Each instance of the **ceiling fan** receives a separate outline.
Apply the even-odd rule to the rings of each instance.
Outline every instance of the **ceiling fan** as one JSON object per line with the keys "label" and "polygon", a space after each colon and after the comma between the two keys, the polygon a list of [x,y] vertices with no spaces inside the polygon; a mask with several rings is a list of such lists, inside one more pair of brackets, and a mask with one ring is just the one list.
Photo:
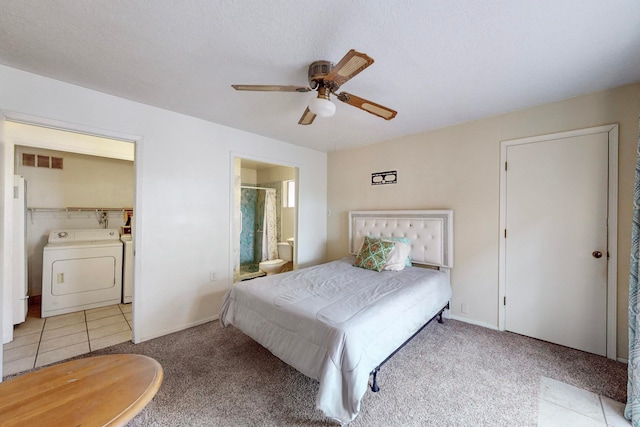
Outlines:
{"label": "ceiling fan", "polygon": [[329,117],[335,114],[336,107],[330,100],[330,94],[334,95],[341,101],[387,120],[392,120],[398,112],[389,108],[345,92],[336,93],[342,85],[372,64],[374,60],[365,54],[352,49],[336,64],[326,60],[316,61],[310,64],[308,72],[309,87],[290,85],[231,85],[235,90],[256,91],[297,92],[308,92],[315,89],[318,93],[317,97],[312,99],[299,121],[299,125],[308,125],[312,124],[316,116]]}

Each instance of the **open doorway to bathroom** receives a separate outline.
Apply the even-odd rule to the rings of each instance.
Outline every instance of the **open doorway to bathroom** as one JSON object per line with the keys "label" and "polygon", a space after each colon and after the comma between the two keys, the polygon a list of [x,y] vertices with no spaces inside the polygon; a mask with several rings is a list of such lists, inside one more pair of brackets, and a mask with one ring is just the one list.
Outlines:
{"label": "open doorway to bathroom", "polygon": [[236,157],[234,164],[234,225],[233,230],[234,282],[251,279],[269,274],[275,274],[294,269],[295,241],[297,210],[297,193],[296,186],[297,168]]}

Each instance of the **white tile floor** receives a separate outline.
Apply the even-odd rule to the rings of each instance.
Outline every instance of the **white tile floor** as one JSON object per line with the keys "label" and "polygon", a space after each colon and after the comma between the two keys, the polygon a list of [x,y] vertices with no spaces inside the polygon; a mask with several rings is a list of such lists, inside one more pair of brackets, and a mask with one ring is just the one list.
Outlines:
{"label": "white tile floor", "polygon": [[3,345],[3,376],[9,375],[56,362],[120,343],[132,340],[132,321],[131,304],[121,304],[50,317],[43,319],[39,317],[38,309],[35,314],[31,310],[25,322],[16,326],[14,330],[14,341]]}
{"label": "white tile floor", "polygon": [[628,427],[632,424],[623,417],[625,404],[550,378],[542,377],[539,396],[538,417],[538,427]]}

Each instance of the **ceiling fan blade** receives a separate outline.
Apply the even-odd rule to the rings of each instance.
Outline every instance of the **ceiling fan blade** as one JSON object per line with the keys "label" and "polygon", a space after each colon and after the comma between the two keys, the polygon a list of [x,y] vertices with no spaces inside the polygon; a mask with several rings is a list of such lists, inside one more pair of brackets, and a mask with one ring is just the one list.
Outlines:
{"label": "ceiling fan blade", "polygon": [[312,90],[308,87],[291,85],[231,85],[234,89],[238,90],[249,91],[259,91],[294,92],[307,92]]}
{"label": "ceiling fan blade", "polygon": [[391,109],[378,104],[345,92],[342,92],[336,96],[338,99],[348,104],[361,109],[375,115],[383,118],[387,120],[391,120],[397,115],[397,111]]}
{"label": "ceiling fan blade", "polygon": [[[363,53],[361,53],[351,49],[334,67],[324,78],[324,82],[334,82],[338,87],[332,87],[332,90],[336,90],[340,86],[349,80],[369,66],[375,61],[370,57]],[[327,85],[331,87],[332,85]]]}
{"label": "ceiling fan blade", "polygon": [[307,107],[300,119],[298,123],[298,124],[303,125],[308,125],[312,124],[316,116],[315,114],[310,111],[308,107]]}

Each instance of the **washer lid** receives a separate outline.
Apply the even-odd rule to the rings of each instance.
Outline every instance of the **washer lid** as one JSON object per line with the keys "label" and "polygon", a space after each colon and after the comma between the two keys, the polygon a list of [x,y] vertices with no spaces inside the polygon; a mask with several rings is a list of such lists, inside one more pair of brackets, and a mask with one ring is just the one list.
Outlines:
{"label": "washer lid", "polygon": [[48,242],[51,243],[61,243],[84,242],[99,241],[118,240],[120,239],[120,235],[117,229],[68,229],[64,230],[53,230],[50,232]]}

